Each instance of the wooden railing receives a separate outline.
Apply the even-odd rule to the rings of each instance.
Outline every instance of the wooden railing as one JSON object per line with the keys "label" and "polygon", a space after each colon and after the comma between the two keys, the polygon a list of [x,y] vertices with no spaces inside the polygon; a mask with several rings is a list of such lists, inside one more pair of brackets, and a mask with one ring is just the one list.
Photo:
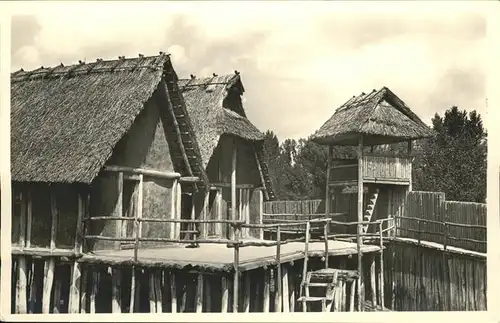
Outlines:
{"label": "wooden railing", "polygon": [[[400,216],[396,216],[398,224],[402,220],[406,220],[418,223],[418,228],[416,229],[405,228],[399,225],[396,225],[396,230],[401,231],[412,232],[418,234],[416,239],[419,245],[422,242],[421,235],[426,234],[434,235],[443,237],[443,249],[445,252],[450,245],[450,241],[467,241],[487,245],[486,236],[486,226],[482,225],[477,225],[465,224],[442,221],[431,220],[413,217]],[[485,233],[484,238],[486,239],[482,240],[460,237],[455,237],[449,234],[449,227],[475,228],[479,229],[483,229]],[[434,224],[442,227],[442,232],[432,232],[421,228],[427,224]]]}

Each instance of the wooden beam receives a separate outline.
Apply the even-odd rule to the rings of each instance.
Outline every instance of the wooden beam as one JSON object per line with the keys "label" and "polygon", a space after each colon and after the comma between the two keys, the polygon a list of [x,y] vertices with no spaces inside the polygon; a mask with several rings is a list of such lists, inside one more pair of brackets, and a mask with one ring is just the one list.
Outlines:
{"label": "wooden beam", "polygon": [[226,276],[222,276],[221,281],[222,298],[221,305],[221,312],[223,313],[227,313],[228,309],[229,301],[229,287],[228,280]]}
{"label": "wooden beam", "polygon": [[171,272],[170,275],[170,279],[171,307],[171,313],[177,313],[177,298],[176,279],[176,274],[173,272]]}
{"label": "wooden beam", "polygon": [[192,176],[183,176],[185,177],[181,177],[177,180],[181,183],[201,183],[204,181],[199,178],[200,177]]}
{"label": "wooden beam", "polygon": [[275,294],[275,312],[279,312],[278,313],[282,312],[283,295],[282,288],[282,280],[281,273],[282,275],[281,266],[281,228],[278,224],[277,229],[277,239],[276,252],[277,272],[276,276],[277,288]]}
{"label": "wooden beam", "polygon": [[144,175],[150,177],[162,178],[169,179],[180,179],[182,174],[175,172],[167,172],[147,169],[127,167],[124,166],[106,165],[103,168],[104,171],[111,172],[125,173],[137,175]]}
{"label": "wooden beam", "polygon": [[203,276],[200,272],[197,276],[197,286],[195,298],[196,313],[202,313],[203,309],[203,295],[204,297],[203,290],[203,285],[204,283]]}
{"label": "wooden beam", "polygon": [[[237,154],[237,150],[236,143],[234,140],[233,142],[232,161],[231,182],[231,220],[235,221],[236,219],[236,205],[237,201],[236,192],[236,182]],[[234,226],[231,232],[231,239],[234,239],[235,234],[234,230]]]}
{"label": "wooden beam", "polygon": [[50,314],[50,306],[52,289],[54,277],[55,259],[52,257],[45,261],[44,270],[44,281],[43,285],[42,304],[42,314]]}
{"label": "wooden beam", "polygon": [[233,313],[238,313],[239,293],[239,279],[240,275],[239,264],[239,239],[240,235],[238,226],[233,228],[235,228],[234,233],[234,239],[236,242],[233,249],[234,249],[234,262],[233,266],[234,266],[233,289]]}
{"label": "wooden beam", "polygon": [[364,311],[364,280],[363,276],[362,255],[361,246],[363,245],[362,236],[362,226],[361,222],[363,222],[363,193],[364,195],[363,186],[363,135],[360,135],[357,149],[358,165],[358,203],[357,207],[358,211],[357,238],[357,247],[359,280],[358,293],[358,311]]}
{"label": "wooden beam", "polygon": [[[229,183],[211,183],[211,188],[215,189],[220,188],[231,188],[233,184]],[[251,184],[237,184],[234,186],[238,189],[255,189],[256,187],[255,185]]]}
{"label": "wooden beam", "polygon": [[356,280],[352,280],[350,287],[350,299],[349,310],[350,312],[354,312],[354,308],[355,292],[356,292],[355,288],[356,284]]}
{"label": "wooden beam", "polygon": [[[117,176],[116,184],[117,198],[115,206],[113,213],[113,216],[122,217],[123,215],[123,172],[118,172]],[[115,223],[115,238],[121,238],[122,230],[122,220],[116,220]],[[121,241],[115,241],[114,248],[115,246],[115,250],[120,250]]]}
{"label": "wooden beam", "polygon": [[[209,197],[210,191],[208,190],[206,190],[204,196],[203,206],[202,213],[202,220],[207,220],[209,212]],[[208,223],[203,223],[201,226],[202,232],[201,236],[203,237],[201,238],[207,238],[208,234]]]}
{"label": "wooden beam", "polygon": [[120,268],[116,267],[115,267],[113,268],[112,269],[112,278],[111,276],[112,284],[112,313],[116,314],[121,313],[121,272]]}
{"label": "wooden beam", "polygon": [[138,239],[142,238],[142,221],[139,221],[142,219],[143,213],[143,176],[141,173],[139,176],[139,182],[137,188],[137,201],[136,206],[137,204],[136,217],[135,222],[138,222],[137,227],[136,238],[134,250],[134,255],[135,261],[137,261],[138,255],[138,250],[140,246],[140,241],[139,243]]}

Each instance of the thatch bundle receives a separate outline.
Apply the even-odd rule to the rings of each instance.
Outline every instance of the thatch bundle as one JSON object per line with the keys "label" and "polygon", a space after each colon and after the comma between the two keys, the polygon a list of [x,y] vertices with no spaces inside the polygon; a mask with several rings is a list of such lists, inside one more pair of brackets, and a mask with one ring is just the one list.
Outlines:
{"label": "thatch bundle", "polygon": [[49,68],[41,68],[28,72],[21,70],[11,75],[11,137],[12,177],[13,181],[48,182],[73,182],[90,183],[111,155],[115,146],[128,130],[156,89],[165,72],[175,73],[168,56],[162,53],[158,56],[127,59],[121,56],[118,60],[104,61],[99,59],[95,62]]}
{"label": "thatch bundle", "polygon": [[423,123],[421,119],[410,110],[403,101],[398,98],[389,88],[384,87],[378,91],[374,91],[368,94],[364,93],[356,97],[352,98],[342,105],[324,125],[319,130],[315,132],[311,139],[316,142],[322,144],[348,145],[353,146],[357,145],[358,139],[360,134],[364,135],[364,141],[365,145],[373,145],[393,143],[402,141],[419,139],[428,137],[432,135],[431,129]]}

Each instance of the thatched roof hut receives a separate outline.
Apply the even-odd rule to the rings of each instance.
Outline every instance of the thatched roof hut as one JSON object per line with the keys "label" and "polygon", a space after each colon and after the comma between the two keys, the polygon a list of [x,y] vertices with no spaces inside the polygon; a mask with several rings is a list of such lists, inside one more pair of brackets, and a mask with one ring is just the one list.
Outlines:
{"label": "thatched roof hut", "polygon": [[[147,102],[159,87],[167,83],[174,84],[173,90],[169,94],[170,103],[186,115],[185,106],[177,86],[177,78],[168,54],[161,53],[157,56],[132,58],[121,57],[117,60],[105,61],[101,59],[90,63],[81,62],[70,66],[41,67],[32,71],[19,70],[11,75],[11,161],[12,181],[19,182],[83,183],[90,184],[113,153],[113,149],[129,130]],[[202,166],[201,157],[189,119],[184,118],[179,125],[185,145],[190,145],[188,159],[178,152],[180,143],[173,141],[171,149],[173,162],[177,172],[185,175],[188,162],[193,174],[206,180],[206,175]],[[178,116],[170,114],[170,122]]]}
{"label": "thatched roof hut", "polygon": [[179,87],[183,95],[196,137],[200,147],[203,166],[207,166],[222,135],[232,135],[253,143],[264,182],[267,198],[274,199],[274,193],[263,154],[263,144],[264,135],[247,118],[241,100],[241,95],[245,92],[239,73],[235,71],[235,74],[219,76],[215,74],[211,77],[199,78],[193,77],[179,80]]}
{"label": "thatched roof hut", "polygon": [[420,139],[432,136],[432,131],[417,115],[413,113],[407,105],[390,90],[386,86],[377,91],[373,90],[370,94],[362,93],[361,95],[353,97],[336,110],[332,117],[315,132],[311,138],[314,142],[321,144],[327,144],[351,146],[357,145],[360,134],[364,135],[364,145],[374,145],[387,144],[411,140]]}

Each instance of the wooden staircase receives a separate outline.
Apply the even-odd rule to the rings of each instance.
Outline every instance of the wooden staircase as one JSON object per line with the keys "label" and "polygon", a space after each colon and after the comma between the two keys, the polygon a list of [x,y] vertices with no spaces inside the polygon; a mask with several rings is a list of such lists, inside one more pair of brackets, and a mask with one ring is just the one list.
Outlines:
{"label": "wooden staircase", "polygon": [[[371,189],[369,200],[367,207],[364,213],[363,220],[369,222],[371,222],[375,207],[378,198],[379,192],[379,188],[374,188],[376,189]],[[369,227],[369,223],[365,224],[364,224],[362,228],[364,234],[367,232]]]}

